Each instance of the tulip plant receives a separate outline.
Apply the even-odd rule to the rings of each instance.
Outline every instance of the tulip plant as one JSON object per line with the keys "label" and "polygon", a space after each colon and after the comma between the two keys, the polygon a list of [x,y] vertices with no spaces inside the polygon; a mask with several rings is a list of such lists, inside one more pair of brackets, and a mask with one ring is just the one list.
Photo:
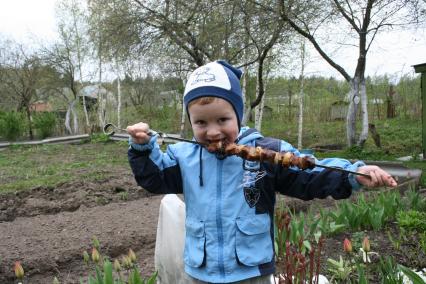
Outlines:
{"label": "tulip plant", "polygon": [[[100,254],[100,245],[98,240],[94,237],[93,242],[93,247],[91,251],[91,260],[94,264],[95,276],[89,275],[86,284],[154,284],[158,273],[155,273],[146,280],[141,277],[136,261],[137,259],[136,255],[132,249],[129,249],[128,254],[121,257],[121,261],[116,258],[113,263]],[[90,262],[88,253],[84,250],[83,255],[83,259],[86,264]]]}
{"label": "tulip plant", "polygon": [[[324,239],[320,232],[315,232],[317,225],[316,223],[307,230],[305,229],[305,221],[302,217],[294,221],[288,212],[282,209],[278,209],[275,216],[276,244],[277,261],[282,264],[284,272],[278,276],[280,284],[313,283],[317,283],[319,276],[321,256],[321,251],[323,247]],[[313,237],[316,243],[308,241],[307,237]]]}
{"label": "tulip plant", "polygon": [[19,283],[22,283],[24,276],[24,270],[20,262],[21,261],[16,261],[14,266],[14,270],[16,278],[18,279]]}
{"label": "tulip plant", "polygon": [[[133,250],[129,249],[127,255],[122,256],[121,260],[115,259],[113,263],[100,253],[100,245],[98,240],[95,237],[92,242],[93,246],[90,256],[87,251],[83,251],[83,261],[89,268],[93,262],[95,272],[94,276],[90,275],[85,283],[81,278],[79,283],[96,284],[155,284],[157,276],[156,272],[147,279],[142,278],[136,261],[137,257]],[[16,260],[14,267],[15,275],[19,282],[17,283],[23,283],[24,275],[24,270],[20,262]],[[54,284],[60,284],[59,278],[55,277],[52,282]]]}

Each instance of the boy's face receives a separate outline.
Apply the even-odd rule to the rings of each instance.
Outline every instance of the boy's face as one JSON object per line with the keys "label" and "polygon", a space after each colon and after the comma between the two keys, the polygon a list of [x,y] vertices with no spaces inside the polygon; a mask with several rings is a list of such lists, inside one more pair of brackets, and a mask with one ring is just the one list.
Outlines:
{"label": "boy's face", "polygon": [[194,136],[197,141],[205,144],[220,141],[232,143],[237,139],[239,131],[237,118],[232,105],[225,100],[218,98],[211,103],[202,105],[200,104],[194,104],[189,106],[188,110],[192,125]]}

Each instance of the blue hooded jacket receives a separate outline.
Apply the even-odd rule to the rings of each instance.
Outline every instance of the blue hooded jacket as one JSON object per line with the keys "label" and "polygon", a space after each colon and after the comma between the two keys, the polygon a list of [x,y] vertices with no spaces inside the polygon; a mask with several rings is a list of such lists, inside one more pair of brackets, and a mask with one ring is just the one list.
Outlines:
{"label": "blue hooded jacket", "polygon": [[[149,191],[158,194],[183,193],[186,206],[186,235],[184,253],[185,271],[194,278],[211,283],[228,283],[263,275],[274,273],[274,216],[275,192],[305,200],[330,196],[336,199],[348,198],[354,189],[360,188],[355,178],[345,173],[317,168],[307,171],[302,171],[296,168],[285,168],[267,163],[246,161],[236,156],[219,157],[198,145],[183,142],[169,145],[166,152],[162,153],[154,136],[148,144],[131,144],[128,154],[130,164],[138,184]],[[290,151],[299,156],[301,154],[287,142],[273,138],[265,138],[255,130],[243,127],[236,143],[251,146],[259,146],[277,151]],[[344,168],[353,171],[364,163],[360,162],[353,164],[343,159],[324,159],[316,163]]]}

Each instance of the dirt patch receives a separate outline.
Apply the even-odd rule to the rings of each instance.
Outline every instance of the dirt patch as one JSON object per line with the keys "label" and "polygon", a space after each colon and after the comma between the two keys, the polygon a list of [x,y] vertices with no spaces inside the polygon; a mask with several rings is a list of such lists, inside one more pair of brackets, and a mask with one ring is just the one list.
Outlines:
{"label": "dirt patch", "polygon": [[138,256],[138,261],[144,275],[149,275],[154,272],[154,256],[155,239],[159,205],[162,196],[154,196],[137,186],[130,172],[122,172],[108,180],[96,182],[75,182],[61,185],[56,188],[41,187],[17,193],[8,193],[0,196],[0,283],[14,283],[13,263],[19,259],[22,263],[26,272],[27,283],[51,283],[54,276],[59,276],[61,283],[79,283],[79,278],[87,273],[87,268],[83,265],[82,255],[83,251],[91,249],[92,237],[96,236],[101,244],[101,252],[111,258],[115,258],[127,253],[128,249],[132,248]]}
{"label": "dirt patch", "polygon": [[[92,237],[96,236],[101,244],[101,252],[113,259],[125,255],[130,247],[136,252],[143,276],[147,276],[154,272],[154,251],[159,204],[162,196],[153,196],[137,186],[129,170],[123,168],[109,174],[109,179],[95,182],[80,181],[60,185],[54,188],[40,187],[25,191],[0,195],[0,283],[14,283],[13,263],[20,259],[25,269],[27,283],[51,283],[54,276],[58,276],[62,283],[79,283],[80,276],[86,279],[88,270],[82,259],[82,251],[91,249]],[[397,233],[394,225],[385,230],[378,232],[364,232],[372,239],[372,247],[380,249],[381,255],[394,255],[399,263],[412,267],[426,266],[424,253],[418,251],[418,241],[414,238],[407,240],[401,250],[396,251],[387,236],[387,229],[392,235]],[[342,254],[342,243],[347,234],[340,234],[326,239],[322,256],[323,264],[328,257],[336,259]],[[294,212],[305,211],[314,203],[319,207],[333,207],[336,201],[329,199],[305,202],[295,199],[280,197]],[[409,250],[416,250],[417,259],[415,260],[407,256]],[[371,284],[376,282],[373,275]]]}
{"label": "dirt patch", "polygon": [[150,193],[137,186],[132,175],[129,170],[118,170],[113,173],[109,172],[105,173],[110,177],[108,179],[97,181],[80,181],[63,184],[56,187],[39,187],[28,190],[4,194],[0,195],[0,221],[12,221],[18,217],[23,217],[36,216],[42,214],[54,214],[66,211],[75,211],[82,206],[91,207],[117,202],[130,201],[151,196]]}

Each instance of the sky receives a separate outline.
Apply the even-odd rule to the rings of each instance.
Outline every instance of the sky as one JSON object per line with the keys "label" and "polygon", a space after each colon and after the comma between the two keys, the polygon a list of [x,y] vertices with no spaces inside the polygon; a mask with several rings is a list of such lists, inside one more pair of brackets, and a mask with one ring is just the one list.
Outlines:
{"label": "sky", "polygon": [[[385,34],[379,35],[368,54],[367,61],[366,75],[374,76],[388,74],[391,79],[406,74],[414,75],[413,65],[422,63],[426,63],[426,27],[415,31],[395,32],[391,34]],[[0,33],[2,36],[11,37],[20,42],[30,42],[33,40],[47,42],[54,41],[57,37],[55,15],[55,0],[0,0]],[[306,67],[305,75],[313,75],[332,76],[342,79],[341,75],[320,58],[314,49],[308,45],[308,56],[309,62]],[[352,75],[356,60],[354,56],[343,51],[335,60],[346,69]]]}

